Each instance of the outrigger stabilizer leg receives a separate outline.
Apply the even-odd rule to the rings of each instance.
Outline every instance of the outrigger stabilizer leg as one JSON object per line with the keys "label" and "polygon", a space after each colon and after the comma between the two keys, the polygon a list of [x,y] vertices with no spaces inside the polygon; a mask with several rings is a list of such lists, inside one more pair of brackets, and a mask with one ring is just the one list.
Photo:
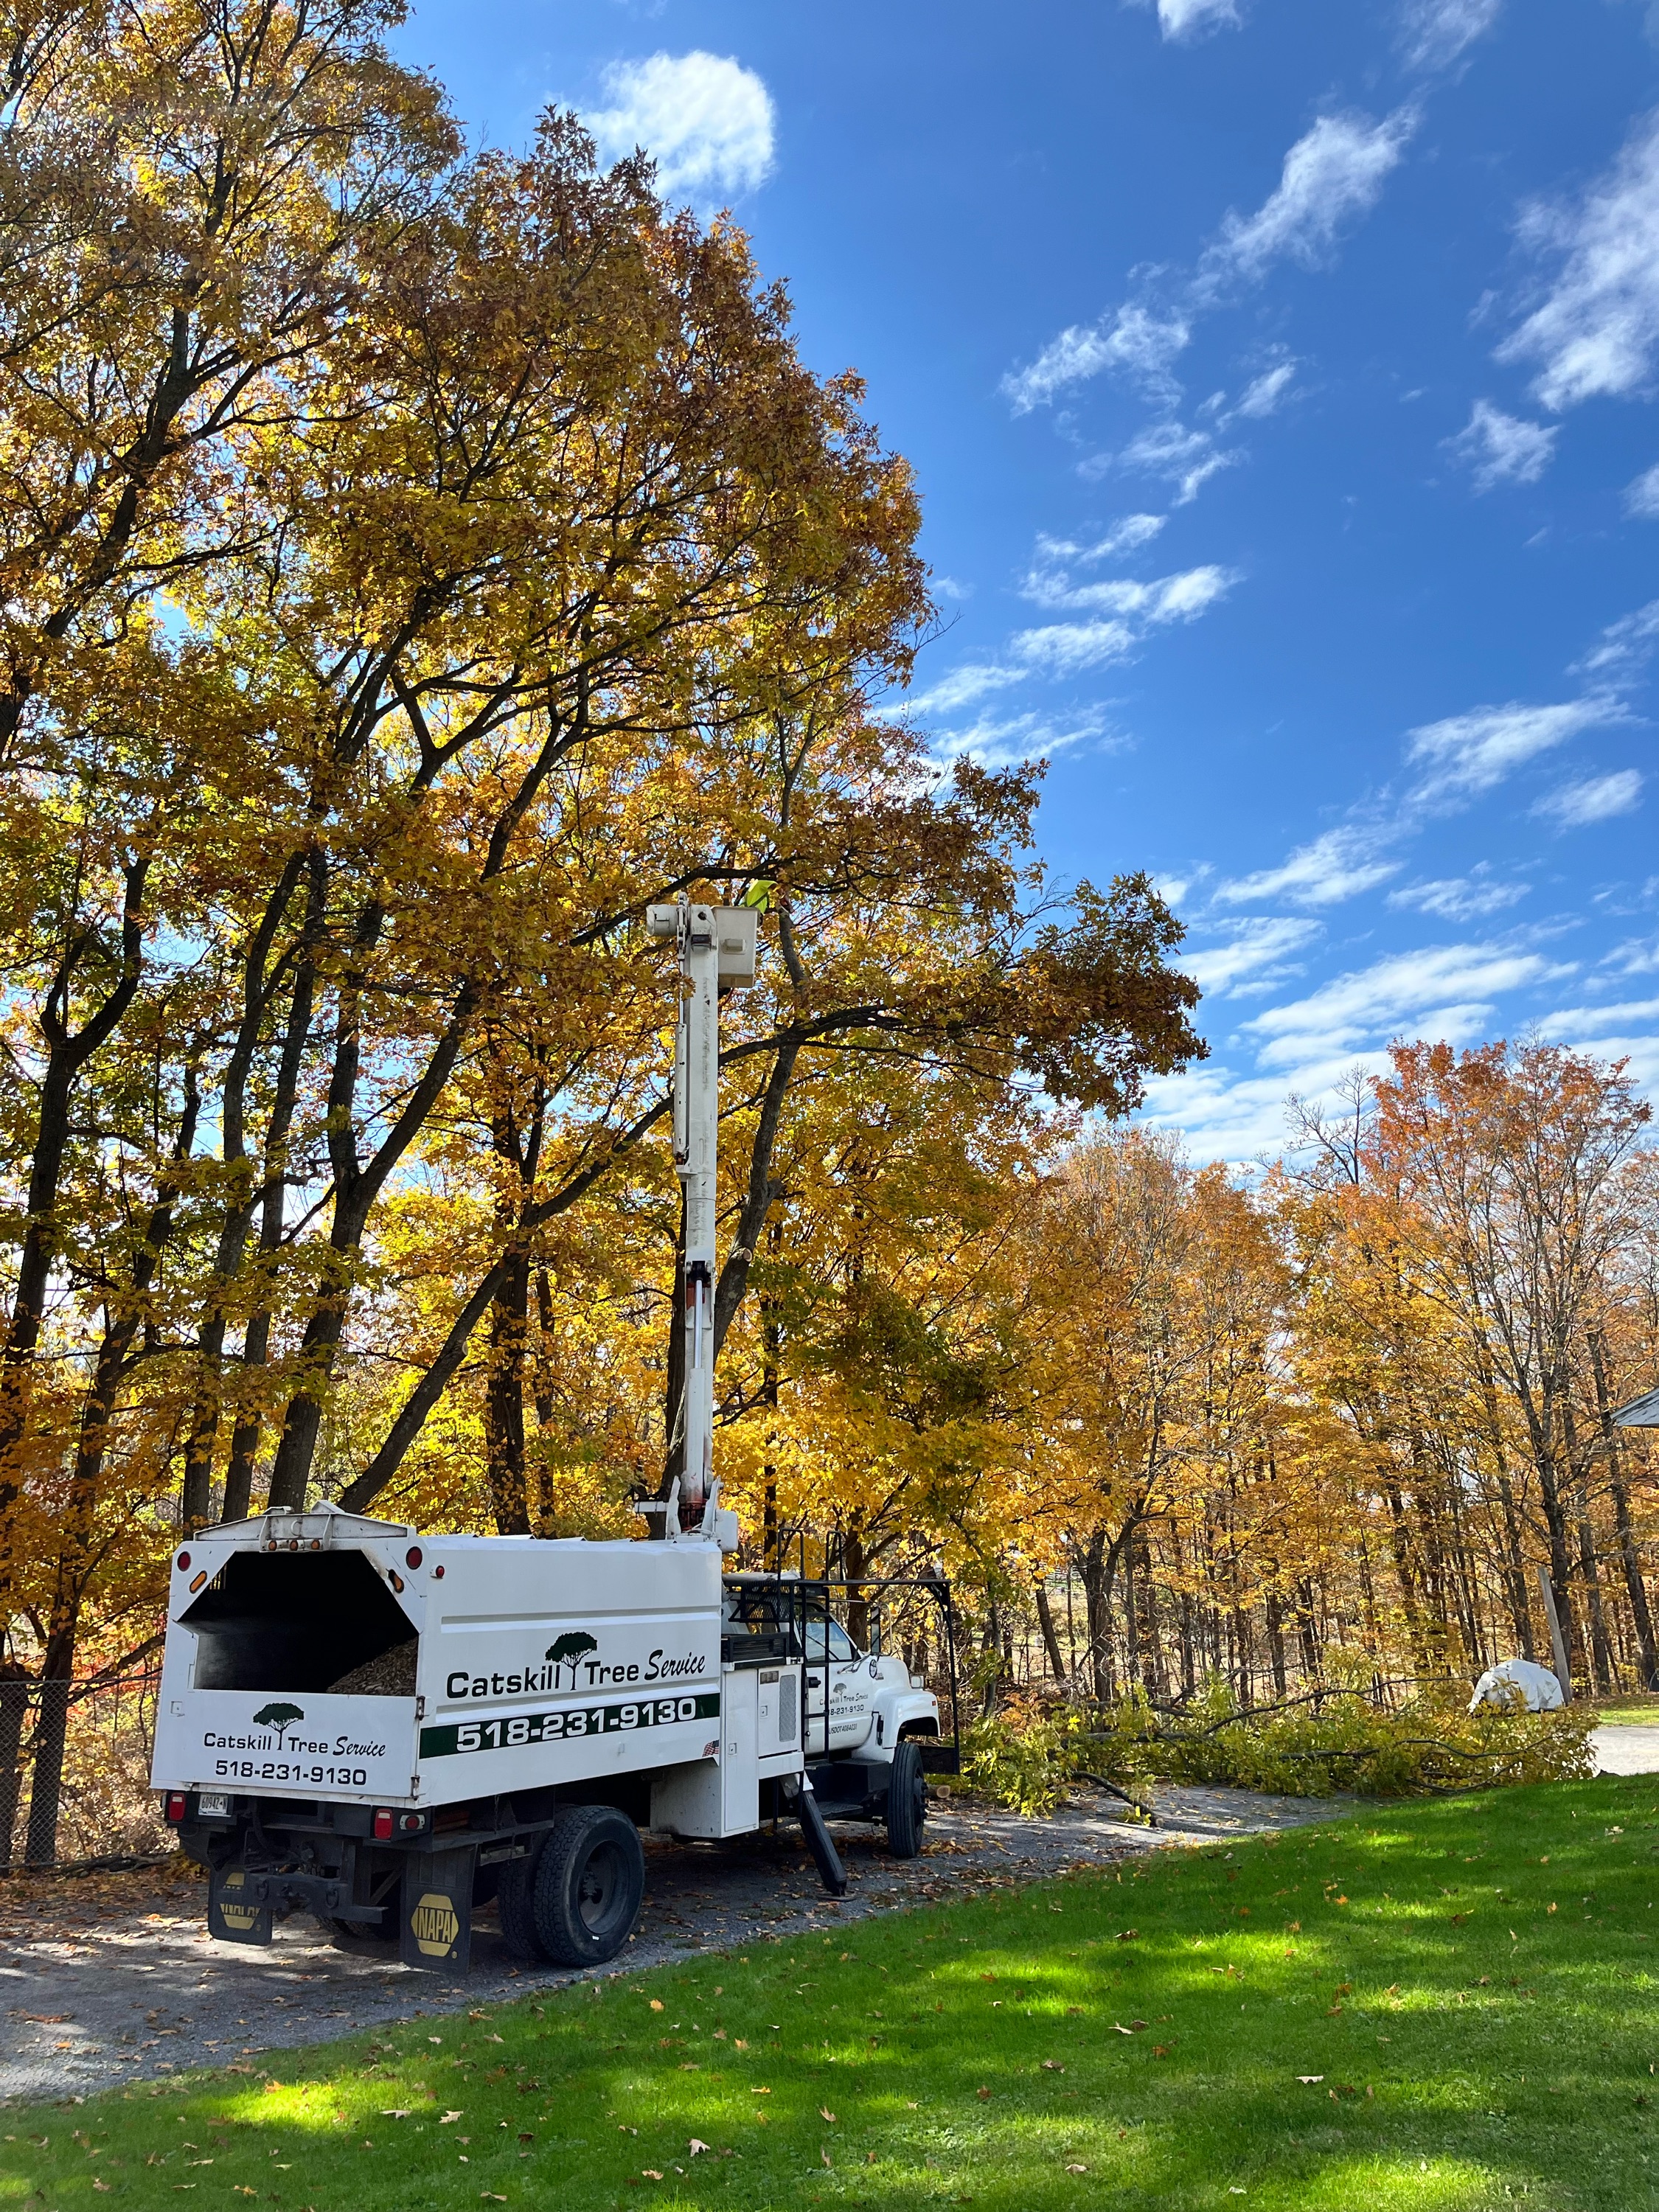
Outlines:
{"label": "outrigger stabilizer leg", "polygon": [[848,1876],[823,1816],[809,1779],[803,1774],[787,1795],[791,1808],[796,1814],[827,1893],[838,1897],[844,1895],[848,1887]]}

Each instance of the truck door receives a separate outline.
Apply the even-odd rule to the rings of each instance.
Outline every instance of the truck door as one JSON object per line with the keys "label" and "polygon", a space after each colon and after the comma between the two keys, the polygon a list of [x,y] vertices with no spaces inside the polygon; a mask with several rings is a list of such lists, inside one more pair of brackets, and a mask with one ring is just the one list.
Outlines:
{"label": "truck door", "polygon": [[[838,1622],[809,1620],[806,1633],[808,1729],[806,1745],[809,1755],[853,1752],[864,1745],[872,1728],[875,1686],[861,1655]],[[827,1743],[823,1727],[827,1692],[829,1717]]]}

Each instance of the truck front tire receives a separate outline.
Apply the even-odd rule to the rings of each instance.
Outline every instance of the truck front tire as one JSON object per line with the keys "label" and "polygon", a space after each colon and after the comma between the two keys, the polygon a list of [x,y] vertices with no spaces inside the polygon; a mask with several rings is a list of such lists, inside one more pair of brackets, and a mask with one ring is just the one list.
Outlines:
{"label": "truck front tire", "polygon": [[885,1821],[889,1851],[898,1858],[912,1858],[919,1854],[927,1809],[927,1787],[920,1751],[914,1740],[906,1738],[896,1744],[890,1769]]}
{"label": "truck front tire", "polygon": [[643,1899],[645,1872],[643,1852],[637,1827],[625,1814],[609,1806],[569,1808],[553,1823],[536,1861],[532,1898],[534,1933],[542,1954],[553,1964],[575,1966],[602,1963],[617,1954],[636,1924]]}

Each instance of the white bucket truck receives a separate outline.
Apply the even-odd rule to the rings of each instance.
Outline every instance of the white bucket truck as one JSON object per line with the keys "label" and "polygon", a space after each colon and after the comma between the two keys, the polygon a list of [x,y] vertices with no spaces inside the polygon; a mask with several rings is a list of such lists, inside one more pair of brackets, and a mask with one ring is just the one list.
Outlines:
{"label": "white bucket truck", "polygon": [[[186,1849],[210,1869],[209,1930],[226,1941],[268,1942],[276,1915],[307,1909],[343,1935],[395,1940],[407,1965],[465,1971],[474,1905],[495,1896],[505,1942],[517,1956],[575,1966],[611,1958],[635,1928],[645,1886],[641,1830],[710,1840],[748,1834],[782,1815],[799,1820],[827,1887],[839,1894],[846,1879],[823,1814],[883,1821],[896,1854],[915,1855],[926,1812],[925,1766],[953,1766],[934,1698],[902,1658],[860,1652],[834,1615],[831,1585],[784,1573],[724,1573],[738,1531],[712,1475],[715,1137],[720,988],[753,977],[756,915],[681,902],[649,910],[652,933],[675,940],[681,976],[674,1076],[676,1163],[686,1188],[686,1384],[680,1415],[684,1474],[665,1503],[647,1504],[657,1540],[644,1542],[437,1535],[330,1509],[273,1512],[194,1536],[174,1554],[152,1778]],[[949,1589],[927,1578],[904,1586],[937,1599],[955,1672]]]}

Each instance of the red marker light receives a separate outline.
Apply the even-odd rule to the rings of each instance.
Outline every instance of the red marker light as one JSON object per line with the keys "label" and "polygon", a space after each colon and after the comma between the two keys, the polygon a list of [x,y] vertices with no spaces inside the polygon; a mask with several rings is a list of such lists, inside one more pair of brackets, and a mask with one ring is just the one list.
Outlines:
{"label": "red marker light", "polygon": [[441,1563],[434,1566],[433,1571],[434,1578],[443,1578],[445,1572],[445,1568]]}
{"label": "red marker light", "polygon": [[178,1569],[181,1571],[187,1571],[191,1563],[191,1556],[187,1549],[179,1554],[177,1563]]}
{"label": "red marker light", "polygon": [[167,1798],[166,1816],[168,1822],[175,1825],[182,1823],[186,1816],[187,1806],[186,1794],[179,1791],[169,1792]]}
{"label": "red marker light", "polygon": [[422,1565],[423,1553],[421,1547],[417,1545],[410,1547],[406,1553],[406,1565],[412,1570],[419,1568]]}
{"label": "red marker light", "polygon": [[424,1824],[424,1816],[419,1814],[406,1814],[402,1816],[399,1825],[405,1833],[419,1832]]}
{"label": "red marker light", "polygon": [[392,1839],[394,1831],[394,1812],[390,1808],[376,1808],[374,1816],[374,1836],[376,1840]]}

